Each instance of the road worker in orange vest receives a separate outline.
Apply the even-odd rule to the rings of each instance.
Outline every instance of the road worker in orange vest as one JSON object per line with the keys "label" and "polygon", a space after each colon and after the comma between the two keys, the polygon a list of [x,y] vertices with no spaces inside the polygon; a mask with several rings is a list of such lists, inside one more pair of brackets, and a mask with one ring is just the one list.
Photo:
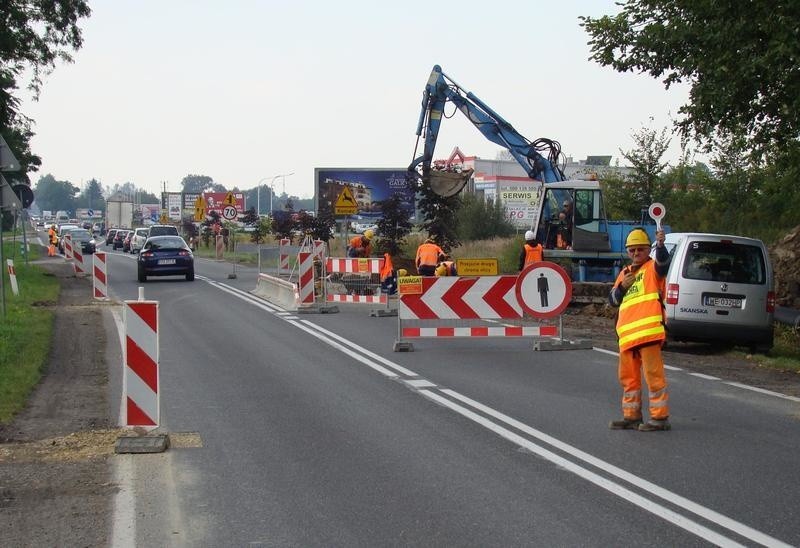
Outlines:
{"label": "road worker in orange vest", "polygon": [[56,247],[58,240],[56,228],[56,225],[52,224],[48,231],[49,244],[48,249],[48,256],[56,256]]}
{"label": "road worker in orange vest", "polygon": [[531,263],[538,262],[543,260],[543,246],[539,243],[532,230],[525,231],[525,243],[519,257],[519,270],[522,270]]}
{"label": "road worker in orange vest", "polygon": [[429,237],[418,248],[416,254],[415,262],[419,276],[434,276],[437,265],[447,257],[441,247],[436,244],[433,238]]}
{"label": "road worker in orange vest", "polygon": [[388,252],[384,254],[384,263],[379,274],[381,285],[381,291],[389,295],[394,295],[397,290],[397,273],[394,269],[390,254]]}
{"label": "road worker in orange vest", "polygon": [[351,258],[366,258],[371,256],[372,252],[372,246],[371,241],[374,236],[374,232],[372,229],[368,229],[361,235],[357,235],[350,240],[347,252],[347,256]]}
{"label": "road worker in orange vest", "polygon": [[[635,228],[627,235],[626,248],[632,262],[619,274],[609,295],[609,303],[620,308],[616,328],[619,341],[619,380],[622,387],[622,419],[610,421],[610,429],[637,429],[641,431],[662,431],[671,429],[669,421],[669,396],[661,349],[666,337],[663,319],[663,286],[670,262],[670,256],[664,245],[665,233],[660,230],[656,232],[655,260],[650,257],[651,245],[647,232],[640,228]],[[649,420],[643,423],[642,400],[642,373],[648,388]]]}

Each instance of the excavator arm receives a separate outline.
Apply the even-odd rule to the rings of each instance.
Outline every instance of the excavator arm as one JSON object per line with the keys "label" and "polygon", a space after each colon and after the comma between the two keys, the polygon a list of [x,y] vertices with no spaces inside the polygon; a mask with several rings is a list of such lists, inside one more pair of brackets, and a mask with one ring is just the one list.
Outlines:
{"label": "excavator arm", "polygon": [[442,196],[452,196],[461,191],[467,182],[472,172],[458,174],[434,170],[431,165],[445,106],[448,101],[452,102],[488,140],[505,148],[525,170],[531,178],[548,183],[566,180],[559,166],[560,146],[557,142],[544,138],[531,142],[514,129],[512,125],[470,92],[464,93],[462,87],[444,73],[439,65],[435,65],[424,90],[421,111],[416,134],[418,138],[424,135],[424,149],[421,155],[414,159],[408,170],[419,173],[420,168],[423,182],[430,185],[433,191]]}

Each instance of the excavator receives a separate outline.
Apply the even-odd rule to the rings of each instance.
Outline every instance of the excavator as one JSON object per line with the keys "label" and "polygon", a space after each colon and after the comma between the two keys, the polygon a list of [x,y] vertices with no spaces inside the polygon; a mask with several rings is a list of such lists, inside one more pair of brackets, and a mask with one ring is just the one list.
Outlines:
{"label": "excavator", "polygon": [[[560,145],[557,141],[541,138],[531,141],[518,132],[511,124],[471,92],[465,92],[464,88],[443,72],[439,65],[434,65],[423,93],[422,106],[417,127],[417,145],[414,158],[408,169],[412,177],[418,177],[438,195],[446,197],[455,195],[462,191],[473,175],[473,170],[457,171],[437,168],[434,161],[434,152],[446,105],[450,102],[490,141],[506,149],[531,178],[531,189],[539,192],[538,210],[531,229],[545,246],[545,257],[568,259],[573,262],[573,277],[580,281],[607,281],[615,277],[622,261],[626,259],[624,244],[628,231],[642,223],[631,221],[609,221],[606,216],[599,182],[595,180],[567,180],[563,172],[564,163]],[[568,245],[559,245],[557,225],[565,223],[558,217],[564,204],[570,204]],[[648,225],[644,227],[654,239],[655,225]],[[420,138],[425,139],[422,153],[417,156]]]}

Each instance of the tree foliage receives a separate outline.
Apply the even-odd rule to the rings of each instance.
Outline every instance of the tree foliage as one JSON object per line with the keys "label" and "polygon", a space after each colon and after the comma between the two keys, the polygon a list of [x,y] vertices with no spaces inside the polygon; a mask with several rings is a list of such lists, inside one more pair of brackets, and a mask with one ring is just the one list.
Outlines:
{"label": "tree foliage", "polygon": [[50,173],[40,178],[34,189],[35,201],[38,207],[42,210],[49,210],[54,212],[61,210],[74,212],[76,205],[76,197],[81,190],[68,181],[58,181]]}
{"label": "tree foliage", "polygon": [[479,196],[465,193],[461,197],[461,205],[456,214],[459,238],[463,241],[480,240],[511,236],[515,232],[515,228],[507,219],[505,209],[500,201],[486,200]]}
{"label": "tree foliage", "polygon": [[461,245],[459,240],[456,213],[461,204],[461,198],[457,195],[447,197],[439,196],[413,172],[409,172],[406,183],[419,195],[418,208],[423,218],[421,225],[424,231],[447,253]]}
{"label": "tree foliage", "polygon": [[589,34],[590,59],[621,72],[639,71],[661,79],[667,89],[674,83],[687,82],[690,86],[690,101],[679,110],[682,117],[677,123],[685,142],[694,139],[710,148],[717,137],[728,135],[747,135],[751,149],[758,156],[769,155],[797,140],[800,133],[800,79],[797,74],[800,63],[800,3],[793,0],[760,0],[732,2],[676,2],[672,0],[628,0],[621,3],[622,11],[616,15],[597,18],[583,17],[581,24]]}
{"label": "tree foliage", "polygon": [[43,83],[43,78],[53,70],[57,61],[72,62],[71,53],[82,46],[82,33],[78,25],[79,20],[89,16],[91,11],[86,0],[4,0],[0,5],[0,130],[21,164],[21,172],[36,171],[42,160],[30,150],[30,140],[34,134],[32,130],[32,120],[19,111],[20,100],[15,94],[19,86],[19,79],[29,74],[30,80],[27,86],[37,99]]}
{"label": "tree foliage", "polygon": [[[182,191],[188,193],[200,193],[208,191],[216,191],[213,178],[205,175],[192,175],[190,174],[183,178],[181,185]],[[220,191],[225,192],[224,188]]]}
{"label": "tree foliage", "polygon": [[641,218],[641,211],[654,202],[663,202],[668,199],[671,186],[660,176],[668,164],[662,160],[670,141],[665,127],[660,132],[648,127],[643,127],[632,134],[636,147],[628,151],[619,150],[622,155],[631,164],[632,172],[625,176],[611,175],[603,180],[605,204],[609,214],[614,218],[637,220]]}
{"label": "tree foliage", "polygon": [[394,257],[399,255],[401,249],[405,243],[406,238],[410,233],[413,227],[408,217],[408,213],[403,207],[403,198],[400,194],[396,193],[381,203],[381,210],[384,216],[376,222],[378,229],[377,231],[380,236],[375,249],[380,253],[386,252]]}

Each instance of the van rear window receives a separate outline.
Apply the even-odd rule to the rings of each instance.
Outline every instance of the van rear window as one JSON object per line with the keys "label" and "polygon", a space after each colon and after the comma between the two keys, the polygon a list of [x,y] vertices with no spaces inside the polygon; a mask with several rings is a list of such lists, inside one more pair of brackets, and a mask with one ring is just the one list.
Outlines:
{"label": "van rear window", "polygon": [[683,268],[683,277],[689,279],[748,284],[764,284],[766,280],[766,272],[765,261],[761,248],[757,246],[725,242],[691,241],[689,245]]}

